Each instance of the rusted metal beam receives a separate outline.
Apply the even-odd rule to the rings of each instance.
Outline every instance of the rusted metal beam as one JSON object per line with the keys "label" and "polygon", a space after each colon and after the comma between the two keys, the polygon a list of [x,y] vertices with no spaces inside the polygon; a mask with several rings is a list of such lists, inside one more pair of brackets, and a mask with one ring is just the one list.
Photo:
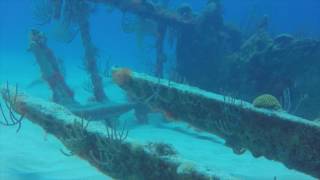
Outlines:
{"label": "rusted metal beam", "polygon": [[91,38],[89,17],[84,15],[80,16],[78,24],[79,24],[80,34],[85,53],[84,62],[85,69],[87,72],[89,76],[91,81],[93,94],[96,101],[102,103],[107,101],[108,100],[106,95],[104,91],[102,79],[101,75],[98,68],[97,61],[97,49],[94,45]]}
{"label": "rusted metal beam", "polygon": [[[59,63],[52,50],[47,46],[46,42],[46,38],[42,32],[33,29],[30,33],[30,45],[29,49],[34,55],[38,65],[39,65],[42,77],[48,84],[53,94],[53,101],[66,107],[74,113],[82,117],[92,120],[103,120],[111,118],[117,118],[122,114],[127,112],[137,107],[137,105],[132,103],[125,103],[119,104],[107,101],[105,101],[106,97],[103,91],[102,81],[98,72],[95,58],[91,59],[91,56],[96,56],[94,55],[88,55],[88,62],[89,64],[87,68],[91,77],[93,85],[93,94],[96,98],[98,102],[103,101],[103,103],[98,103],[90,105],[82,105],[74,99],[74,94],[73,90],[69,87],[64,78],[60,68],[58,64]],[[88,40],[85,44],[90,44],[90,40]],[[87,49],[91,49],[93,47],[88,47]],[[86,49],[86,53],[88,53]],[[96,80],[99,79],[100,81]]]}
{"label": "rusted metal beam", "polygon": [[281,162],[289,168],[295,169],[311,175],[320,179],[320,124],[295,116],[289,114],[283,111],[277,111],[254,107],[251,103],[246,102],[233,98],[205,91],[198,88],[176,83],[166,80],[134,72],[127,69],[113,69],[112,75],[115,82],[130,95],[131,99],[135,99],[139,102],[144,102],[149,105],[152,109],[162,112],[169,117],[184,121],[195,127],[217,135],[226,140],[226,145],[232,148],[235,153],[241,154],[247,149],[256,157],[264,156],[269,159]]}
{"label": "rusted metal beam", "polygon": [[56,57],[50,48],[47,47],[47,40],[43,33],[37,30],[33,29],[30,33],[30,42],[28,50],[34,54],[37,63],[40,67],[41,74],[43,79],[47,82],[53,94],[53,101],[54,101],[60,104],[69,105],[74,105],[78,104],[74,98],[74,93],[71,89],[66,83],[62,72],[59,65]]}
{"label": "rusted metal beam", "polygon": [[193,14],[190,14],[190,12],[183,11],[175,11],[169,10],[165,8],[160,5],[157,5],[153,3],[146,0],[87,0],[85,1],[97,3],[102,3],[113,6],[124,12],[128,12],[139,15],[140,16],[146,18],[152,19],[157,22],[171,26],[191,26],[195,25],[197,20],[197,16]]}
{"label": "rusted metal beam", "polygon": [[[16,103],[12,104],[12,109],[18,113],[24,115],[27,119],[43,128],[47,132],[53,135],[65,145],[70,151],[70,154],[60,150],[67,156],[76,155],[87,161],[93,166],[103,173],[117,179],[159,179],[182,180],[189,179],[198,180],[221,179],[235,180],[238,179],[230,175],[221,173],[206,167],[200,167],[191,163],[187,160],[182,158],[171,146],[165,144],[153,143],[140,144],[135,140],[128,137],[128,131],[124,129],[119,130],[112,127],[106,127],[99,125],[90,124],[85,120],[74,115],[71,111],[60,105],[37,98],[33,97],[21,92],[16,92],[13,87],[8,88],[4,87],[0,91],[4,100],[10,102],[14,99]],[[163,147],[169,150],[164,152],[158,150]],[[19,93],[13,96],[8,96],[8,94],[12,94]]]}
{"label": "rusted metal beam", "polygon": [[164,52],[164,41],[167,29],[166,26],[159,23],[158,25],[157,32],[156,49],[156,59],[155,72],[155,76],[161,78],[163,77],[163,74],[164,64],[166,60],[166,56]]}

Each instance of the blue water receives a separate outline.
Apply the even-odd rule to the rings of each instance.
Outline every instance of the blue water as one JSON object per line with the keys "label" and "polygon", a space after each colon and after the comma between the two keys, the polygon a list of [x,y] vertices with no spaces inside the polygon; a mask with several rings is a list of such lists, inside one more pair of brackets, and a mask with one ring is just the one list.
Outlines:
{"label": "blue water", "polygon": [[[67,81],[73,89],[80,89],[87,79],[85,72],[81,69],[83,57],[83,49],[79,35],[69,44],[58,42],[50,35],[52,25],[39,26],[33,17],[33,5],[31,0],[0,0],[0,84],[6,81],[17,83],[25,90],[33,95],[51,101],[50,89],[44,84],[40,84],[30,89],[25,88],[32,82],[40,78],[39,69],[31,53],[27,52],[28,44],[28,35],[31,28],[36,28],[48,34],[48,45],[58,57],[64,60]],[[56,179],[92,179],[96,180],[110,178],[100,172],[78,157],[65,157],[58,150],[64,146],[54,137],[50,135],[46,136],[42,129],[26,120],[17,135],[14,128],[0,126],[0,180],[16,180],[25,179],[29,180]],[[133,122],[130,134],[132,138],[136,138],[143,142],[150,141],[158,141],[170,143],[186,158],[206,166],[213,167],[225,173],[232,173],[243,179],[272,179],[276,176],[280,179],[300,180],[315,179],[308,175],[287,168],[280,163],[261,158],[256,159],[248,152],[241,156],[234,155],[230,149],[220,144],[215,144],[170,130],[170,128],[177,126],[188,129],[185,125],[167,124],[161,125],[169,128],[157,128],[159,123],[164,123],[164,118],[160,115],[154,115],[149,125],[138,125]],[[258,22],[264,15],[268,15],[270,22],[268,31],[273,35],[288,33],[301,38],[320,38],[320,0],[223,0],[223,16],[226,24],[232,24],[242,30]],[[110,65],[129,67],[140,72],[152,73],[155,53],[152,49],[154,37],[146,36],[147,50],[142,51],[137,45],[136,35],[124,33],[121,28],[121,20],[122,14],[116,9],[110,14],[105,7],[97,7],[96,11],[90,17],[92,40],[99,51],[99,59],[109,61]],[[108,97],[115,102],[126,102],[125,93],[107,79],[105,85]],[[195,11],[201,11],[206,1],[182,0],[171,0],[170,6],[174,7],[184,2],[189,3]],[[78,90],[74,96],[84,103],[90,96],[86,91]],[[169,47],[165,47],[170,61],[174,61],[175,51]],[[129,120],[134,119],[134,115],[129,113],[122,117]]]}

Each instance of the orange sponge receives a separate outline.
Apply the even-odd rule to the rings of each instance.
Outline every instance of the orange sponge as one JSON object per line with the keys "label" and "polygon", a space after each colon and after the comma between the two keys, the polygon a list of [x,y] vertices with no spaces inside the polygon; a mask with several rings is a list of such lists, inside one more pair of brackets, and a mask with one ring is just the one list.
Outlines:
{"label": "orange sponge", "polygon": [[120,69],[114,70],[112,73],[112,78],[113,82],[119,85],[119,86],[123,86],[127,84],[130,80],[132,77],[131,78],[132,71],[130,69],[126,68],[122,68]]}

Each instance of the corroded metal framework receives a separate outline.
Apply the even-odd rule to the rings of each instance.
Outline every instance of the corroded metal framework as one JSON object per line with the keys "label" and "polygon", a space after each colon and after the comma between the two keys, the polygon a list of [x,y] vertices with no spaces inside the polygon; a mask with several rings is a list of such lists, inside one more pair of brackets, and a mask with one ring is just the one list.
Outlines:
{"label": "corroded metal framework", "polygon": [[263,156],[269,159],[279,161],[291,168],[310,174],[316,177],[320,177],[320,124],[287,113],[283,111],[279,111],[257,108],[250,103],[230,97],[205,91],[197,88],[138,73],[129,71],[125,69],[113,69],[113,75],[115,79],[126,79],[121,81],[116,81],[120,87],[124,89],[131,98],[139,100],[146,99],[150,108],[165,113],[168,117],[186,122],[197,128],[216,134],[226,140],[226,145],[232,148],[235,153],[241,154],[246,149],[250,151],[254,157],[258,157]]}
{"label": "corroded metal framework", "polygon": [[[5,87],[1,89],[1,96],[7,101],[11,101],[15,96],[16,102],[12,107],[18,114],[24,114],[27,119],[40,126],[47,132],[57,137],[70,151],[68,154],[61,150],[66,156],[76,155],[87,161],[93,166],[105,174],[115,178],[126,179],[134,178],[141,179],[163,179],[182,180],[189,179],[198,180],[221,179],[236,180],[237,178],[216,171],[205,167],[199,167],[182,158],[178,153],[167,145],[163,144],[141,144],[127,137],[128,132],[123,129],[113,129],[99,125],[87,124],[84,119],[77,116],[63,106],[50,102],[45,101],[28,95],[22,92],[16,92],[13,87]],[[165,147],[168,149],[162,155],[158,148]],[[12,97],[7,95],[7,92],[12,93],[18,93]]]}
{"label": "corroded metal framework", "polygon": [[[320,124],[285,113],[255,108],[249,103],[229,97],[204,91],[196,88],[159,78],[163,76],[163,65],[165,61],[164,42],[167,28],[188,29],[181,34],[188,40],[189,32],[193,32],[197,28],[201,30],[214,29],[218,27],[207,28],[206,24],[211,25],[211,20],[221,26],[219,14],[219,0],[209,0],[206,8],[203,14],[194,14],[189,6],[182,7],[176,11],[167,9],[161,6],[145,0],[69,0],[70,5],[77,5],[72,10],[75,16],[72,20],[78,26],[84,49],[84,61],[85,69],[90,76],[95,104],[82,105],[75,99],[73,90],[69,87],[64,78],[53,51],[46,45],[46,37],[40,32],[36,30],[31,30],[29,51],[33,53],[41,71],[43,79],[47,82],[53,93],[53,103],[37,99],[6,86],[1,89],[1,94],[5,101],[9,113],[7,116],[3,106],[0,107],[2,115],[6,120],[0,124],[7,126],[18,126],[18,132],[24,117],[40,126],[63,142],[70,151],[70,155],[77,155],[86,160],[103,172],[116,178],[161,179],[233,179],[233,177],[222,174],[218,174],[213,170],[204,169],[200,167],[186,166],[185,161],[180,158],[178,153],[173,156],[161,155],[154,152],[154,147],[150,149],[150,145],[138,144],[126,136],[128,132],[124,129],[119,131],[111,125],[105,129],[84,125],[84,121],[105,120],[112,120],[135,108],[138,117],[144,117],[148,111],[143,106],[147,105],[153,110],[162,112],[169,118],[175,118],[186,122],[198,128],[217,135],[226,140],[226,145],[233,149],[234,153],[241,154],[247,149],[256,157],[264,156],[269,159],[282,162],[289,168],[293,168],[319,178],[320,160]],[[101,76],[98,71],[97,62],[97,51],[91,38],[89,21],[90,9],[87,3],[105,4],[110,5],[124,12],[133,13],[141,17],[153,20],[157,23],[155,77],[153,77],[122,69],[113,69],[113,80],[126,91],[133,101],[125,104],[115,104],[109,101],[104,90]],[[53,4],[54,8],[54,20],[62,17],[62,0],[55,0]],[[197,39],[203,40],[207,37],[201,36]],[[17,116],[14,111],[21,115]]]}

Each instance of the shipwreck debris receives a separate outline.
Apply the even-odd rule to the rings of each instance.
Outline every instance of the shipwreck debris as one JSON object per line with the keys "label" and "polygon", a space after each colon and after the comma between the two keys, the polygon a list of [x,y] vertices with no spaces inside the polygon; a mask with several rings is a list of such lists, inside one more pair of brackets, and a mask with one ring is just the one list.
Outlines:
{"label": "shipwreck debris", "polygon": [[[125,113],[133,109],[137,108],[136,113],[138,118],[143,118],[145,113],[140,110],[138,105],[133,103],[115,103],[110,101],[106,101],[103,97],[105,93],[97,93],[97,91],[103,90],[102,83],[100,84],[98,80],[93,79],[100,78],[92,76],[92,80],[93,86],[98,86],[98,88],[94,88],[93,94],[97,102],[92,104],[82,105],[74,98],[74,91],[70,88],[66,82],[62,72],[61,71],[58,60],[55,56],[53,51],[47,46],[47,41],[45,35],[41,32],[37,30],[33,29],[30,33],[30,45],[29,49],[34,55],[38,65],[39,65],[42,77],[48,84],[50,88],[53,93],[53,101],[66,107],[74,113],[89,120],[96,120],[94,121],[102,120],[106,118],[116,118]],[[98,70],[96,67],[96,61],[93,59],[89,68],[92,73],[100,77]]]}
{"label": "shipwreck debris", "polygon": [[165,8],[160,5],[155,4],[150,1],[144,0],[141,1],[131,0],[86,0],[89,2],[106,4],[117,8],[122,11],[126,12],[130,12],[135,14],[139,16],[149,18],[157,22],[165,24],[171,26],[180,27],[191,26],[195,25],[197,20],[197,16],[194,14],[190,14],[186,16],[175,11],[171,11],[166,8]]}
{"label": "shipwreck debris", "polygon": [[[157,109],[169,113],[175,118],[186,122],[197,128],[216,134],[226,140],[226,145],[230,147],[237,153],[241,154],[247,149],[256,157],[264,156],[268,159],[281,162],[288,167],[301,171],[316,177],[320,177],[320,125],[314,122],[280,111],[257,108],[251,104],[237,99],[226,100],[225,96],[205,91],[198,88],[176,83],[139,73],[131,72],[126,79],[125,83],[119,84],[133,99],[141,99],[141,97],[148,97],[154,95],[154,87],[159,90],[156,96],[148,101],[148,105],[153,109]],[[119,74],[123,69],[113,69],[113,75]]]}
{"label": "shipwreck debris", "polygon": [[29,36],[29,49],[34,55],[38,65],[40,66],[42,77],[48,84],[53,94],[53,101],[54,101],[60,104],[69,105],[74,105],[78,104],[74,98],[74,93],[71,89],[66,83],[62,72],[61,71],[58,61],[51,49],[47,48],[47,39],[43,33],[35,29],[32,29]]}
{"label": "shipwreck debris", "polygon": [[[181,158],[176,151],[173,155],[169,146],[164,145],[160,149],[165,154],[159,153],[159,148],[152,148],[147,144],[139,144],[134,140],[129,138],[126,133],[119,132],[115,129],[106,129],[100,126],[95,126],[91,124],[87,126],[83,119],[76,116],[70,111],[63,106],[36,98],[30,96],[24,93],[20,92],[12,109],[18,113],[24,114],[27,119],[40,126],[49,133],[57,137],[71,152],[65,155],[76,155],[87,161],[92,165],[105,174],[114,178],[124,179],[128,179],[133,177],[139,179],[165,179],[180,180],[189,179],[198,180],[223,179],[236,180],[238,178],[204,167],[193,166],[192,171],[182,173],[180,168],[189,162]],[[5,101],[10,100],[6,93],[1,94]],[[8,92],[12,93],[15,91],[10,87]]]}

